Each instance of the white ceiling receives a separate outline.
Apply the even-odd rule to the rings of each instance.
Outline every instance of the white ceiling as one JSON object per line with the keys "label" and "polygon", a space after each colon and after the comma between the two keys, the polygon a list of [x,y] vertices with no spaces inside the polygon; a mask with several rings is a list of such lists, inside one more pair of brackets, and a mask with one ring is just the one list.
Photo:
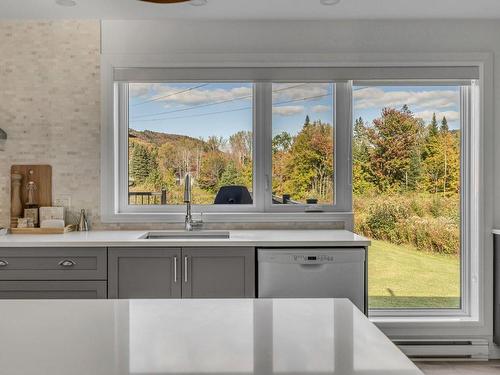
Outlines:
{"label": "white ceiling", "polygon": [[137,0],[76,0],[78,5],[74,7],[62,7],[55,4],[55,0],[0,0],[0,19],[152,19],[175,18],[204,19],[414,19],[437,18],[500,18],[500,0],[343,0],[336,6],[321,6],[319,0],[209,0],[206,6],[196,7],[186,4],[163,5],[143,3]]}

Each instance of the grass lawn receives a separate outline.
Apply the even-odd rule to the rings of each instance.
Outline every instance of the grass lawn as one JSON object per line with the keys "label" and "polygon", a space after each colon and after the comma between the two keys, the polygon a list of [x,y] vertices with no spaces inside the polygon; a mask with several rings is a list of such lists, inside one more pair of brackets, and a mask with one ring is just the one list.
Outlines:
{"label": "grass lawn", "polygon": [[376,308],[460,308],[460,269],[458,257],[427,253],[419,251],[409,245],[397,245],[384,241],[372,240],[372,245],[369,249],[368,257],[369,261],[369,308]]}

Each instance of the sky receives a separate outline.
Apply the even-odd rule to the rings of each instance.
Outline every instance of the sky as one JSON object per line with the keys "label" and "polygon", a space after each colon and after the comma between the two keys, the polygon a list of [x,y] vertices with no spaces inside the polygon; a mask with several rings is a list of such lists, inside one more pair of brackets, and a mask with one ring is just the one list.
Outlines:
{"label": "sky", "polygon": [[[176,134],[181,134],[205,139],[212,135],[227,138],[238,131],[245,130],[252,131],[252,99],[253,85],[249,83],[194,83],[130,83],[129,88],[129,117],[130,127],[136,130],[148,130]],[[405,104],[420,118],[429,123],[435,111],[439,122],[446,115],[451,129],[459,128],[459,87],[444,87],[388,87],[379,86],[375,87],[353,87],[353,118],[362,117],[367,123],[380,116],[381,109],[385,107],[399,108]],[[295,135],[301,128],[307,114],[312,121],[318,120],[332,124],[333,114],[333,85],[329,83],[274,83],[273,88],[273,135],[286,131]]]}
{"label": "sky", "polygon": [[460,129],[460,86],[374,86],[370,87],[362,86],[355,86],[353,89],[353,118],[357,118],[362,117],[364,121],[370,123],[380,116],[382,108],[389,107],[398,109],[407,104],[416,117],[423,119],[427,125],[432,119],[433,113],[436,113],[437,123],[441,123],[443,116],[447,118],[450,129]]}

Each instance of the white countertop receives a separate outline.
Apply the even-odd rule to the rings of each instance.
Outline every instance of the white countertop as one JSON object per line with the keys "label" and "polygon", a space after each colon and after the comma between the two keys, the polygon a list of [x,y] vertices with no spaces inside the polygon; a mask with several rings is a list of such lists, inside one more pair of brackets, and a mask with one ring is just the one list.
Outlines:
{"label": "white countertop", "polygon": [[500,235],[500,229],[493,229],[492,232],[493,234]]}
{"label": "white countertop", "polygon": [[148,231],[142,231],[106,231],[72,232],[64,234],[40,235],[12,235],[0,236],[0,247],[101,247],[153,246],[180,246],[254,246],[258,247],[273,246],[285,247],[289,246],[298,247],[305,246],[309,247],[316,246],[326,247],[331,246],[339,247],[346,246],[370,246],[370,240],[345,230],[230,230],[230,239],[152,239],[138,239]]}
{"label": "white countertop", "polygon": [[424,375],[406,356],[347,299],[261,299],[187,300],[91,300],[0,301],[0,373],[8,375],[116,375],[139,374],[254,374],[263,375],[267,374],[406,375]]}

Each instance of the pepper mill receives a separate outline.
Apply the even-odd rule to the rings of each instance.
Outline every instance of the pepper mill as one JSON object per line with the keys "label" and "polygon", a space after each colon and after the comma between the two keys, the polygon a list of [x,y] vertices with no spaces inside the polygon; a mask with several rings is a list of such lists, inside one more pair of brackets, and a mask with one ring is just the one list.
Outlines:
{"label": "pepper mill", "polygon": [[85,209],[81,209],[80,217],[78,227],[78,231],[89,231],[88,223],[85,211]]}
{"label": "pepper mill", "polygon": [[23,176],[17,173],[11,175],[12,181],[12,196],[11,201],[12,209],[11,207],[12,217],[17,218],[22,216],[23,211],[23,207],[21,199],[21,183]]}

